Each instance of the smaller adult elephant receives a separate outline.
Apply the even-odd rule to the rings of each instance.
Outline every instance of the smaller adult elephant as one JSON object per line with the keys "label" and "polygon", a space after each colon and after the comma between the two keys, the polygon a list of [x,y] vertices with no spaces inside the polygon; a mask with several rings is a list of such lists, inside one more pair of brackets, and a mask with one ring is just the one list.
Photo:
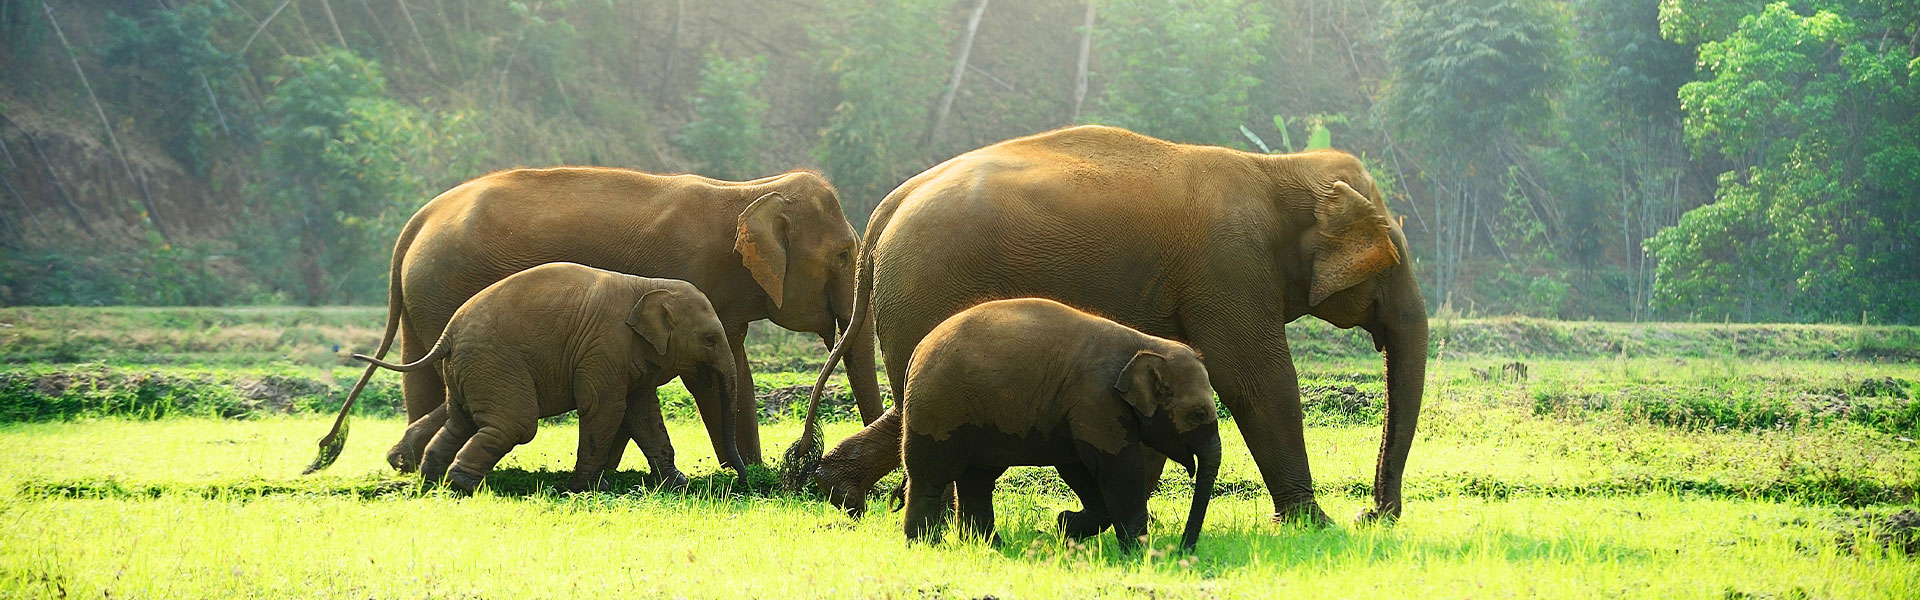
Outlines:
{"label": "smaller adult elephant", "polygon": [[[705,293],[724,327],[738,369],[727,396],[712,384],[688,386],[718,458],[725,461],[717,429],[720,412],[732,412],[739,425],[738,446],[748,465],[761,462],[753,381],[743,343],[750,324],[764,319],[789,330],[815,333],[830,345],[851,312],[853,257],[859,241],[842,210],[836,190],[818,173],[796,171],[749,181],[721,181],[693,175],[660,175],[616,168],[566,167],[506,170],[479,177],[444,192],[420,208],[406,223],[392,249],[386,329],[374,356],[382,359],[398,340],[403,362],[424,357],[461,304],[489,285],[515,273],[550,262],[570,262],[622,273],[687,281]],[[412,431],[433,432],[442,421],[445,384],[434,370],[424,369],[403,376],[402,387],[409,422],[428,420],[429,426]],[[883,411],[871,355],[854,351],[847,359],[868,369],[850,369],[851,382],[865,419],[877,418]],[[418,468],[427,439],[410,435],[391,447],[387,462],[403,472]],[[339,422],[320,442],[320,452],[308,472],[327,467],[340,453],[347,437]],[[375,371],[370,366],[354,389],[360,389]]]}
{"label": "smaller adult elephant", "polygon": [[[617,465],[629,436],[639,442],[656,479],[683,483],[662,418],[655,388],[678,376],[727,389],[736,369],[724,330],[705,295],[685,281],[632,276],[570,263],[550,263],[509,276],[481,291],[454,313],[440,339],[424,357],[410,364],[394,364],[356,353],[355,358],[404,373],[435,366],[447,383],[447,420],[436,432],[409,432],[431,436],[420,471],[429,483],[444,479],[471,493],[509,450],[534,439],[538,419],[578,410],[581,429],[577,462],[568,489],[579,492],[596,486],[604,468]],[[720,431],[727,456],[740,466],[731,411],[721,411]],[[413,428],[428,426],[424,419]]]}
{"label": "smaller adult elephant", "polygon": [[915,350],[900,406],[905,424],[900,447],[907,474],[905,533],[910,540],[926,537],[942,518],[950,484],[955,488],[962,532],[981,537],[994,536],[992,493],[997,478],[1011,465],[1054,466],[1085,507],[1081,512],[1061,513],[1060,522],[1068,536],[1092,537],[1112,525],[1122,551],[1135,549],[1149,521],[1146,447],[1157,450],[1196,473],[1194,493],[1181,549],[1195,546],[1220,464],[1221,448],[1212,388],[1199,355],[1183,344],[1149,335],[1050,300],[1026,298],[983,303],[953,316],[931,331]]}

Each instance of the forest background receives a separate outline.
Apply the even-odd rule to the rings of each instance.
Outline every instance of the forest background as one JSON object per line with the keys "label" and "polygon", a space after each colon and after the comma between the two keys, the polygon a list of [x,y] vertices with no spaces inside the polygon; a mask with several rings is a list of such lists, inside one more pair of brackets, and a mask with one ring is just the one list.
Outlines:
{"label": "forest background", "polygon": [[1077,123],[1109,123],[1172,140],[1278,153],[1331,146],[1363,157],[1404,223],[1427,298],[1440,314],[1519,314],[1572,319],[1920,323],[1920,0],[1270,0],[489,0],[0,0],[0,305],[382,304],[390,244],[407,216],[442,189],[501,167],[592,164],[743,179],[794,168],[817,168],[835,182],[856,228],[892,186],[938,161],[992,142]]}

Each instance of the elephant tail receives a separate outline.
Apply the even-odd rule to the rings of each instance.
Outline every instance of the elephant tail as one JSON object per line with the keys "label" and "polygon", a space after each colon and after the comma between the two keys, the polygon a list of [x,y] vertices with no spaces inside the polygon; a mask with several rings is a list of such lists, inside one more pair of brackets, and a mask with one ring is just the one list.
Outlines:
{"label": "elephant tail", "polygon": [[[421,227],[415,219],[411,219],[397,241],[390,262],[388,308],[388,313],[382,340],[373,356],[382,359],[391,348],[397,334],[404,304],[401,285],[401,270],[405,254]],[[335,462],[342,451],[348,434],[348,416],[359,395],[370,380],[376,369],[376,365],[369,364],[350,392],[338,414],[331,430],[318,441],[318,455],[302,474],[310,474],[326,468]]]}
{"label": "elephant tail", "polygon": [[[810,392],[807,414],[801,435],[783,454],[781,472],[782,485],[789,491],[797,491],[815,471],[823,455],[824,440],[818,426],[818,409],[821,396],[836,367],[847,355],[848,350],[856,345],[873,343],[873,321],[871,313],[874,269],[874,247],[884,231],[900,201],[915,185],[910,181],[892,192],[873,213],[860,248],[854,285],[854,303],[847,330],[832,350]],[[871,359],[872,352],[868,351],[865,355]],[[866,368],[872,368],[870,361]]]}
{"label": "elephant tail", "polygon": [[413,372],[429,366],[433,362],[445,357],[448,353],[445,336],[423,357],[411,363],[400,364],[387,362],[371,356],[360,354],[354,354],[353,358],[367,362],[373,367],[379,367],[401,372]]}

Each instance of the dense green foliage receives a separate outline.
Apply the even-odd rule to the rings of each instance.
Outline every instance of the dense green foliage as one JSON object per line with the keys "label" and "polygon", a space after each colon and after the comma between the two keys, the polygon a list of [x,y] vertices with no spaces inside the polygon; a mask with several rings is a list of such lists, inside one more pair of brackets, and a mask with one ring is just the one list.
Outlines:
{"label": "dense green foliage", "polygon": [[1109,57],[1101,73],[1105,91],[1101,99],[1102,112],[1093,118],[1160,138],[1188,143],[1239,146],[1242,141],[1237,128],[1248,121],[1249,94],[1261,80],[1253,74],[1262,71],[1263,56],[1247,50],[1266,44],[1270,29],[1266,9],[1257,3],[1240,0],[1129,0],[1106,3],[1100,39]]}
{"label": "dense green foliage", "polygon": [[[1091,48],[1080,120],[1121,125],[1170,139],[1284,152],[1329,146],[1362,155],[1404,222],[1425,294],[1440,314],[1514,314],[1566,318],[1920,323],[1919,93],[1913,87],[1920,42],[1920,8],[1907,0],[1272,0],[1046,0],[988,3],[972,43],[962,41],[976,2],[841,0],[754,8],[703,2],[290,3],[267,0],[136,2],[0,2],[0,141],[5,141],[0,303],[378,302],[394,226],[436,191],[496,168],[588,163],[746,179],[792,168],[817,168],[837,185],[855,226],[895,184],[938,161],[984,144],[1071,124],[1081,41]],[[379,72],[384,86],[287,87],[326,68]],[[947,123],[932,131],[944,84],[958,81]],[[171,271],[216,289],[202,292],[148,274]],[[105,118],[96,113],[69,56],[88,74]],[[117,131],[129,163],[105,140],[103,123]]]}
{"label": "dense green foliage", "polygon": [[925,128],[927,107],[940,91],[945,36],[940,35],[940,19],[951,0],[903,0],[879,8],[861,0],[830,0],[826,23],[810,31],[822,49],[823,71],[835,81],[839,99],[813,153],[840,191],[843,207],[856,227],[864,230],[867,215],[893,187],[927,164],[920,148]]}
{"label": "dense green foliage", "polygon": [[[288,75],[277,80],[268,100],[271,124],[262,132],[266,178],[254,189],[259,201],[249,219],[253,226],[242,248],[250,266],[278,289],[305,304],[337,303],[371,296],[368,292],[385,290],[391,244],[420,198],[432,196],[418,168],[436,155],[435,118],[382,95],[386,84],[377,64],[341,49],[315,56],[289,58]],[[442,117],[446,129],[457,123],[457,116]]]}
{"label": "dense green foliage", "polygon": [[707,58],[696,94],[692,99],[694,119],[683,126],[675,142],[688,156],[701,164],[700,174],[730,180],[749,180],[761,175],[756,152],[765,139],[763,120],[769,105],[756,90],[766,68],[764,58],[733,60],[715,53]]}
{"label": "dense green foliage", "polygon": [[[1698,39],[1703,78],[1680,87],[1687,143],[1697,153],[1718,153],[1734,168],[1720,175],[1715,198],[1648,242],[1648,249],[1661,259],[1655,291],[1658,303],[1695,316],[1736,316],[1743,319],[1859,319],[1912,321],[1920,316],[1920,186],[1920,64],[1912,40],[1904,45],[1887,41],[1892,35],[1920,36],[1920,17],[1912,3],[1832,1],[1791,4],[1779,1],[1740,18],[1732,30],[1686,21],[1671,22],[1665,31],[1673,39]],[[1684,14],[1696,2],[1672,2],[1671,11]]]}

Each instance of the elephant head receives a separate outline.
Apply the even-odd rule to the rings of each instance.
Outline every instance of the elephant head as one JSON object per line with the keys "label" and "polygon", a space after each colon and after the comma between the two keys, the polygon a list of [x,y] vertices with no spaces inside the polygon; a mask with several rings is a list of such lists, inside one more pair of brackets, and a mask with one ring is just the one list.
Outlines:
{"label": "elephant head", "polygon": [[1406,238],[1397,223],[1391,220],[1372,180],[1358,160],[1347,154],[1330,152],[1275,156],[1295,186],[1309,190],[1312,200],[1300,220],[1307,222],[1296,249],[1300,271],[1290,280],[1306,282],[1302,289],[1290,290],[1289,304],[1341,328],[1360,326],[1372,335],[1376,349],[1385,352],[1387,394],[1388,398],[1382,445],[1376,464],[1376,506],[1360,515],[1362,520],[1398,518],[1401,510],[1400,491],[1405,462],[1415,433],[1424,387],[1428,332],[1425,302],[1411,269]]}
{"label": "elephant head", "polygon": [[753,278],[769,296],[772,322],[790,330],[817,332],[830,347],[836,335],[851,318],[855,254],[860,240],[844,215],[835,189],[818,175],[805,171],[781,176],[767,185],[773,189],[760,196],[739,215],[735,248]]}
{"label": "elephant head", "polygon": [[1138,350],[1123,369],[1112,387],[1133,409],[1142,424],[1142,435],[1147,444],[1183,465],[1196,479],[1187,525],[1183,535],[1182,548],[1190,551],[1197,542],[1221,462],[1221,447],[1212,387],[1199,354],[1181,344],[1164,353],[1147,350]]}
{"label": "elephant head", "polygon": [[[691,284],[673,280],[674,284],[645,292],[631,305],[626,318],[626,325],[637,334],[632,355],[636,361],[650,363],[660,372],[717,384],[725,396],[731,399],[737,368],[724,330],[708,298]],[[745,462],[739,454],[735,439],[735,411],[720,410],[721,443],[729,455],[725,457],[743,476]]]}

